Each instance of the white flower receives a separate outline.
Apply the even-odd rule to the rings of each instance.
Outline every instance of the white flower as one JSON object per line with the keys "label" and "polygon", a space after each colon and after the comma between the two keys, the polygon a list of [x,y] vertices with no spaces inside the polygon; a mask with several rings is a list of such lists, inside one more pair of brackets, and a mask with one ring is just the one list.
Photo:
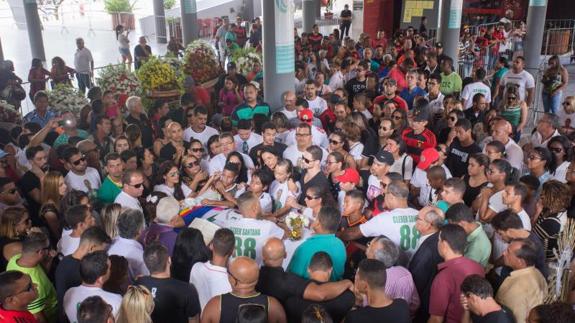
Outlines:
{"label": "white flower", "polygon": [[308,227],[309,225],[309,219],[302,214],[295,212],[291,211],[285,218],[285,222],[289,229],[293,231],[292,222],[297,219],[301,220],[302,223],[304,227]]}

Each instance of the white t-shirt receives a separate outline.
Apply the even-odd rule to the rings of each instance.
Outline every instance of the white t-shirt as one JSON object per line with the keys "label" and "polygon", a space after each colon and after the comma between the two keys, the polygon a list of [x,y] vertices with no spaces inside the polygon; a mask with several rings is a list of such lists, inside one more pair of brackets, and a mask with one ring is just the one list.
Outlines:
{"label": "white t-shirt", "polygon": [[228,278],[227,269],[224,267],[212,265],[209,261],[204,263],[197,263],[192,267],[190,275],[190,283],[193,284],[197,291],[202,311],[209,300],[214,297],[223,294],[225,294],[232,291]]}
{"label": "white t-shirt", "polygon": [[87,298],[93,296],[99,296],[113,308],[112,312],[114,316],[117,316],[122,303],[122,296],[120,295],[108,292],[98,287],[92,287],[82,285],[70,288],[65,294],[63,300],[63,306],[69,321],[73,323],[78,322],[77,317],[77,310],[81,302]]}
{"label": "white t-shirt", "polygon": [[284,230],[271,221],[246,218],[235,220],[231,220],[224,224],[223,226],[233,231],[235,236],[235,256],[245,256],[254,259],[260,267],[263,261],[262,256],[262,249],[267,240],[272,237],[282,239],[284,235]]}
{"label": "white t-shirt", "polygon": [[[284,150],[283,157],[285,159],[289,159],[292,163],[294,167],[301,166],[303,151],[300,152],[297,148],[297,144],[291,144],[293,145],[288,145],[288,147]],[[322,157],[321,164],[324,165],[327,158],[328,153],[329,154],[326,150],[322,148]]]}
{"label": "white t-shirt", "polygon": [[62,234],[61,239],[58,241],[57,246],[57,251],[64,256],[67,256],[73,253],[78,247],[80,243],[80,237],[73,237],[69,234]]}
{"label": "white t-shirt", "polygon": [[[209,175],[213,175],[215,172],[219,171],[223,171],[226,161],[227,157],[222,153],[220,153],[212,158],[209,163]],[[244,160],[244,161],[246,168],[250,169],[254,169],[255,167],[253,162],[251,158],[247,155],[240,152]]]}
{"label": "white t-shirt", "polygon": [[294,182],[298,188],[298,192],[294,194],[294,193],[289,190],[288,183],[287,179],[284,183],[280,183],[275,179],[270,186],[269,191],[273,201],[274,210],[278,210],[284,207],[289,196],[291,196],[298,200],[299,194],[301,190],[299,182]]}
{"label": "white t-shirt", "polygon": [[314,100],[307,100],[309,107],[313,112],[314,116],[318,117],[328,108],[326,100],[321,97],[317,96]]}
{"label": "white t-shirt", "polygon": [[341,71],[336,71],[331,77],[329,81],[329,87],[335,91],[336,89],[340,88],[344,88],[345,79]]}
{"label": "white t-shirt", "polygon": [[398,208],[390,211],[383,212],[377,216],[371,219],[367,222],[359,226],[360,231],[364,237],[374,237],[384,235],[394,242],[401,250],[407,253],[410,257],[416,249],[418,240],[420,235],[415,226],[418,213],[418,210],[411,208]]}
{"label": "white t-shirt", "polygon": [[438,96],[434,99],[430,99],[429,94],[426,94],[425,97],[429,102],[428,107],[428,109],[432,115],[434,115],[444,110],[443,103],[443,101],[445,96],[440,92]]}
{"label": "white t-shirt", "polygon": [[139,210],[143,212],[143,208],[140,204],[139,200],[129,195],[123,191],[121,191],[116,198],[114,202],[115,203],[119,204],[124,208]]}
{"label": "white t-shirt", "polygon": [[[174,195],[175,188],[171,188],[169,187],[165,184],[161,184],[159,185],[155,185],[153,189],[153,191],[163,192],[169,196],[173,197]],[[184,198],[190,196],[193,192],[187,185],[183,184],[181,186],[183,192]]]}
{"label": "white t-shirt", "polygon": [[487,103],[491,103],[491,91],[489,87],[485,83],[481,82],[474,82],[466,85],[461,94],[461,98],[465,100],[465,105],[464,110],[469,109],[473,104],[473,98],[476,94],[480,93],[484,95]]}
{"label": "white t-shirt", "polygon": [[140,276],[146,276],[150,274],[144,262],[143,258],[143,254],[144,250],[142,246],[138,241],[130,239],[126,239],[121,237],[117,237],[112,244],[108,252],[109,255],[117,255],[125,257],[128,261],[130,277],[133,280]]}
{"label": "white t-shirt", "polygon": [[355,161],[360,161],[362,158],[362,153],[364,149],[364,145],[360,142],[358,142],[349,148],[349,152]]}
{"label": "white t-shirt", "polygon": [[495,193],[489,198],[488,205],[489,209],[490,209],[496,213],[503,211],[507,208],[503,202],[502,193],[503,195],[503,190],[502,190]]}
{"label": "white t-shirt", "polygon": [[373,116],[370,111],[366,109],[367,110],[360,111],[360,113],[361,113],[365,116],[367,120],[373,119]]}
{"label": "white t-shirt", "polygon": [[200,141],[207,147],[207,143],[210,137],[214,135],[219,135],[219,133],[216,129],[209,126],[206,126],[203,131],[199,133],[194,131],[191,127],[188,127],[184,130],[183,137],[186,142],[190,142],[192,139],[196,139]]}
{"label": "white t-shirt", "polygon": [[291,111],[286,110],[288,109],[283,108],[283,109],[278,112],[280,112],[284,114],[287,118],[288,120],[299,117],[297,115],[297,110],[295,109]]}
{"label": "white t-shirt", "polygon": [[575,128],[575,112],[570,114],[566,113],[564,109],[565,108],[561,108],[557,111],[556,115],[558,116],[560,125],[561,127],[570,128]]}
{"label": "white t-shirt", "polygon": [[567,170],[570,164],[570,162],[566,161],[564,162],[556,168],[555,172],[552,174],[552,178],[559,181],[563,183],[567,183],[566,177],[567,173]]}
{"label": "white t-shirt", "polygon": [[520,218],[524,229],[528,231],[531,231],[532,226],[531,225],[530,217],[529,216],[523,208],[518,214],[519,218]]}
{"label": "white t-shirt", "polygon": [[98,190],[101,184],[101,179],[99,174],[97,170],[91,167],[87,167],[84,175],[77,175],[71,171],[67,174],[65,178],[65,182],[67,186],[69,191],[73,189],[82,191],[88,194],[92,190]]}
{"label": "white t-shirt", "polygon": [[[255,146],[260,144],[264,141],[263,140],[262,136],[258,134],[252,132],[250,136],[247,141],[246,140],[248,146],[247,149],[247,153]],[[234,137],[234,141],[236,146],[236,151],[244,153],[243,149],[243,145],[244,141],[240,138],[240,136],[236,134]]]}
{"label": "white t-shirt", "polygon": [[264,191],[260,197],[260,202],[261,210],[263,214],[271,213],[273,210],[273,202],[271,197],[269,193],[265,192]]}
{"label": "white t-shirt", "polygon": [[370,201],[371,201],[382,193],[382,190],[380,181],[376,176],[372,175],[371,174],[368,178],[368,184],[366,194],[366,198]]}
{"label": "white t-shirt", "polygon": [[395,160],[389,171],[390,172],[394,172],[402,175],[404,180],[409,181],[411,180],[413,173],[414,166],[413,165],[413,160],[408,154],[404,153],[399,159]]}
{"label": "white t-shirt", "polygon": [[[323,129],[316,126],[312,126],[311,129],[312,140],[312,144],[319,146],[325,149],[329,146],[329,141],[327,135]],[[291,129],[285,139],[284,143],[288,146],[296,144],[296,129]]]}
{"label": "white t-shirt", "polygon": [[519,95],[521,100],[525,100],[527,96],[526,89],[533,89],[535,86],[535,82],[533,76],[525,70],[524,70],[519,73],[514,73],[511,69],[502,77],[500,84],[505,87],[509,84],[515,84],[519,85]]}

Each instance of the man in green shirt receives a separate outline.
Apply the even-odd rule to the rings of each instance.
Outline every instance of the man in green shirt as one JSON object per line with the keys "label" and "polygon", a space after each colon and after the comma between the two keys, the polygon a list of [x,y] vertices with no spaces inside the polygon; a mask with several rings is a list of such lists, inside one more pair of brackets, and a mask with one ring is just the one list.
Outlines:
{"label": "man in green shirt", "polygon": [[492,248],[491,243],[480,223],[476,222],[472,210],[463,203],[457,203],[449,208],[445,214],[449,223],[458,225],[463,228],[467,236],[467,245],[465,249],[464,256],[479,263],[485,268],[488,264],[488,263]]}
{"label": "man in green shirt", "polygon": [[39,322],[56,322],[57,318],[57,300],[56,291],[46,274],[41,264],[51,263],[51,257],[50,244],[47,236],[42,232],[31,232],[22,243],[22,253],[16,255],[11,258],[7,266],[6,270],[15,270],[29,275],[32,282],[37,288],[37,298],[32,301],[28,306],[28,311],[34,315]]}
{"label": "man in green shirt", "polygon": [[237,106],[234,110],[232,114],[232,125],[237,126],[238,121],[244,119],[248,120],[252,120],[255,114],[262,114],[269,118],[271,114],[271,110],[268,104],[262,102],[258,102],[258,90],[255,84],[251,83],[247,83],[244,88],[244,92],[245,102]]}
{"label": "man in green shirt", "polygon": [[440,90],[442,94],[447,95],[451,94],[458,95],[462,90],[462,80],[458,73],[453,71],[453,61],[449,56],[443,59],[440,67],[441,69],[441,79]]}
{"label": "man in green shirt", "polygon": [[122,187],[122,183],[121,179],[123,172],[123,164],[120,155],[117,153],[111,153],[105,156],[105,170],[108,175],[104,180],[98,192],[97,197],[100,202],[104,204],[109,204],[114,203],[116,197],[120,194]]}
{"label": "man in green shirt", "polygon": [[[338,281],[342,279],[346,257],[346,251],[343,242],[335,236],[341,220],[341,216],[339,210],[331,206],[325,206],[321,208],[316,221],[312,225],[315,234],[302,243],[296,250],[292,258],[288,267],[288,271],[306,279],[309,279],[308,267],[313,256],[318,252],[324,252],[329,255],[333,263],[333,268],[330,279],[332,281]],[[306,195],[306,199],[310,198]]]}

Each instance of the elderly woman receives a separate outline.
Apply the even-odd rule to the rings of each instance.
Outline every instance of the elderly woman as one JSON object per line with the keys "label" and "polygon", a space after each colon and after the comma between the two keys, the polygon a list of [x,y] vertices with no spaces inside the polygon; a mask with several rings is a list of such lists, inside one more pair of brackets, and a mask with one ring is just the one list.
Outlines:
{"label": "elderly woman", "polygon": [[144,112],[141,98],[136,96],[132,96],[127,99],[126,104],[128,111],[129,115],[125,119],[126,124],[136,124],[140,128],[142,136],[142,143],[143,147],[149,147],[153,145],[153,132],[150,121]]}

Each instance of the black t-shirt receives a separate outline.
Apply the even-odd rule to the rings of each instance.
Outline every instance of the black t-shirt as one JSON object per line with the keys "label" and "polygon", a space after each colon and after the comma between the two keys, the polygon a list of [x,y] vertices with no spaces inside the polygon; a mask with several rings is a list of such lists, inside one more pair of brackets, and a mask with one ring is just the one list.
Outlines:
{"label": "black t-shirt", "polygon": [[147,117],[143,114],[141,114],[138,120],[131,115],[128,115],[125,120],[129,124],[136,124],[140,128],[143,148],[147,148],[153,146],[153,131],[150,122]]}
{"label": "black t-shirt", "polygon": [[353,306],[355,302],[355,296],[352,291],[346,290],[346,291],[334,299],[322,302],[316,302],[305,300],[299,297],[292,297],[288,298],[284,305],[285,310],[288,317],[288,322],[299,323],[301,320],[303,312],[312,304],[319,304],[329,313],[334,323],[335,322],[341,322],[345,316]]}
{"label": "black t-shirt", "polygon": [[345,86],[345,88],[348,93],[348,105],[352,107],[354,96],[366,90],[367,88],[367,77],[364,81],[360,81],[356,78],[352,78],[354,79],[349,80]]}
{"label": "black t-shirt", "polygon": [[305,205],[305,200],[306,192],[309,187],[316,186],[323,188],[328,188],[329,186],[329,182],[326,176],[321,171],[318,173],[310,180],[306,183],[304,181],[305,176],[306,172],[304,171],[302,174],[300,180],[301,188],[302,195],[301,193],[298,202],[301,205]]}
{"label": "black t-shirt", "polygon": [[196,289],[193,285],[171,278],[162,279],[146,276],[138,279],[137,284],[146,286],[151,292],[154,298],[155,306],[152,315],[153,322],[170,322],[179,323],[177,322],[187,323],[188,319],[200,314],[201,309]]}
{"label": "black t-shirt", "polygon": [[255,289],[264,294],[275,297],[280,303],[284,304],[289,297],[294,297],[303,298],[304,292],[310,282],[294,274],[287,272],[286,273],[282,267],[275,267],[261,266],[258,282]]}
{"label": "black t-shirt", "polygon": [[345,319],[345,323],[352,323],[356,322],[361,323],[367,323],[371,322],[378,323],[382,322],[407,323],[411,322],[409,311],[409,307],[406,301],[402,299],[394,299],[393,303],[383,308],[376,308],[368,306],[363,308],[359,308],[348,313]]}
{"label": "black t-shirt", "polygon": [[249,151],[249,155],[253,161],[255,165],[256,165],[263,166],[259,164],[260,151],[265,147],[270,147],[274,151],[277,156],[283,156],[283,152],[287,147],[287,145],[275,141],[273,146],[267,146],[262,143],[255,146]]}
{"label": "black t-shirt", "polygon": [[[173,144],[170,141],[169,143],[163,146],[160,151],[160,159],[161,161],[172,160],[177,151]],[[190,146],[190,143],[183,141],[183,145],[186,151]]]}
{"label": "black t-shirt", "polygon": [[462,146],[459,140],[455,138],[449,148],[449,152],[445,162],[453,177],[457,177],[459,178],[467,174],[467,168],[470,155],[477,153],[481,153],[481,149],[475,142],[467,147]]}
{"label": "black t-shirt", "polygon": [[72,255],[68,255],[63,258],[58,265],[56,269],[55,276],[55,286],[57,294],[58,306],[60,315],[59,318],[65,317],[63,309],[63,299],[65,294],[68,289],[81,285],[82,281],[80,274],[80,261],[72,257]]}
{"label": "black t-shirt", "polygon": [[36,189],[41,190],[41,183],[39,178],[31,171],[27,171],[21,178],[18,185],[24,196],[28,204],[28,208],[34,225],[40,225],[39,220],[37,216],[39,212],[41,205],[32,198],[30,194],[32,190]]}
{"label": "black t-shirt", "polygon": [[342,18],[352,17],[352,11],[348,9],[349,10],[345,10],[345,9],[341,11],[340,16]]}
{"label": "black t-shirt", "polygon": [[498,311],[491,312],[484,316],[478,316],[472,313],[470,315],[472,323],[515,323],[515,320],[512,311],[503,307]]}

